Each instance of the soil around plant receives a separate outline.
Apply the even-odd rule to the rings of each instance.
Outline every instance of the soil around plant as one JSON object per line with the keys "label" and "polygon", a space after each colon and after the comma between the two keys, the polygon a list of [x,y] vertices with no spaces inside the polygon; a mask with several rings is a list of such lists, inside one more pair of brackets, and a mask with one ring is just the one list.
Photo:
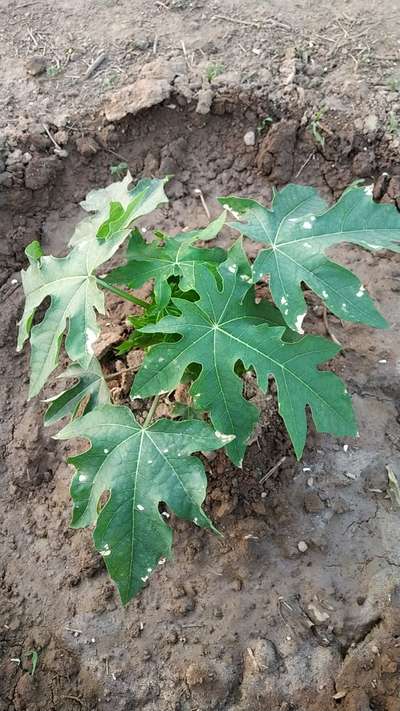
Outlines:
{"label": "soil around plant", "polygon": [[[339,3],[335,9],[311,2],[231,4],[171,1],[157,4],[157,16],[138,1],[134,33],[131,3],[87,2],[84,24],[69,3],[59,2],[49,25],[49,3],[0,3],[9,28],[2,27],[0,65],[4,67],[0,141],[1,293],[4,314],[0,322],[1,413],[0,564],[0,711],[72,711],[76,709],[167,711],[264,711],[400,711],[400,580],[399,511],[388,487],[387,466],[400,476],[399,388],[399,256],[391,253],[372,254],[347,244],[331,253],[360,277],[392,328],[380,332],[327,315],[328,327],[344,347],[331,366],[347,384],[359,420],[359,437],[353,440],[316,434],[310,426],[305,456],[297,463],[277,411],[273,387],[266,397],[249,377],[245,394],[263,411],[240,471],[221,452],[204,459],[209,483],[206,507],[224,539],[174,519],[174,560],[153,575],[147,588],[124,609],[93,546],[90,532],[69,529],[71,471],[64,460],[83,443],[56,443],[43,425],[41,397],[26,403],[29,352],[15,353],[15,325],[23,303],[19,269],[26,264],[23,248],[37,238],[47,253],[65,255],[67,239],[81,215],[79,204],[88,191],[114,180],[110,168],[126,162],[134,177],[174,175],[166,190],[171,203],[141,221],[149,234],[156,227],[172,232],[208,223],[200,192],[212,218],[220,212],[216,196],[236,194],[270,202],[273,188],[293,181],[315,186],[331,202],[356,178],[374,184],[374,198],[399,204],[400,194],[399,141],[392,118],[400,107],[394,82],[398,59],[396,9],[384,2],[372,17],[368,3]],[[108,375],[140,364],[139,353],[117,358],[115,348],[127,334],[126,318],[133,308],[110,294],[97,352]],[[309,332],[327,335],[322,304],[308,293],[310,311],[304,327]],[[130,384],[128,374],[110,379],[113,401],[127,403]],[[64,61],[69,35],[81,40],[79,54]],[[80,78],[101,51],[108,56],[83,83]],[[212,18],[221,15],[247,22],[263,20],[261,28]],[[66,65],[55,76],[47,73],[57,56]],[[235,234],[226,227],[217,244],[229,245]],[[43,394],[51,397],[61,386],[54,379]],[[225,69],[212,78],[208,67],[221,64]],[[315,127],[315,113],[323,106],[327,108]],[[103,45],[97,44],[99,27],[104,28]],[[108,87],[111,69],[119,80]],[[32,649],[39,655],[32,674]],[[375,40],[386,32],[383,47]],[[125,19],[127,36],[120,34]]]}

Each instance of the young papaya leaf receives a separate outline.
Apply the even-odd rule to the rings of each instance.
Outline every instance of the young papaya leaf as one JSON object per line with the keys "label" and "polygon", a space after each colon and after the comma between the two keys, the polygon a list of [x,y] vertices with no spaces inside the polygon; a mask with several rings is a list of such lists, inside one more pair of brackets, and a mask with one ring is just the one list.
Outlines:
{"label": "young papaya leaf", "polygon": [[112,183],[105,188],[90,191],[84,200],[80,204],[85,211],[92,213],[90,217],[78,225],[69,243],[71,247],[82,240],[92,239],[94,233],[101,242],[107,240],[122,230],[126,230],[125,237],[129,234],[133,222],[156,209],[160,205],[168,202],[164,189],[165,184],[170,178],[158,179],[141,179],[134,187],[130,188],[133,179],[129,171],[123,180]]}
{"label": "young papaya leaf", "polygon": [[[77,470],[72,482],[71,491],[73,502],[72,527],[77,528],[95,525],[94,540],[96,548],[102,555],[110,575],[117,585],[122,602],[126,604],[145,584],[153,570],[171,556],[172,531],[159,511],[159,505],[162,501],[178,516],[210,530],[215,530],[202,508],[206,492],[206,478],[202,462],[198,458],[190,456],[194,451],[210,451],[223,447],[223,440],[216,435],[207,423],[199,421],[175,421],[162,419],[149,426],[140,426],[127,406],[103,406],[70,423],[57,435],[56,439],[85,438],[92,444],[89,450],[68,460]],[[107,503],[101,507],[101,497],[108,493]]]}
{"label": "young papaya leaf", "polygon": [[44,422],[45,426],[53,424],[65,417],[74,418],[78,411],[82,410],[81,414],[89,412],[99,406],[110,402],[109,389],[103,375],[100,364],[94,356],[85,370],[79,364],[75,363],[62,373],[61,378],[74,378],[79,381],[54,397],[45,400],[46,403],[50,403],[48,408],[44,416]]}
{"label": "young papaya leaf", "polygon": [[197,408],[208,412],[216,431],[236,434],[235,440],[227,444],[226,451],[234,463],[240,466],[248,440],[259,414],[257,408],[243,397],[243,382],[234,370],[239,360],[247,370],[253,368],[257,376],[258,383],[263,392],[268,389],[269,378],[273,377],[277,385],[279,410],[291,438],[297,457],[301,456],[305,443],[307,426],[306,407],[310,407],[317,430],[342,436],[356,434],[356,427],[350,399],[341,381],[333,373],[318,371],[317,366],[335,356],[339,349],[334,343],[319,337],[309,336],[290,342],[284,341],[285,327],[270,324],[276,322],[274,311],[270,312],[270,321],[264,305],[254,304],[254,288],[245,279],[231,253],[229,259],[218,268],[223,282],[221,290],[212,274],[202,265],[195,266],[195,287],[200,299],[194,303],[179,299],[173,299],[182,314],[178,317],[168,316],[153,326],[144,326],[143,331],[180,334],[180,341],[152,346],[135,379],[132,390],[134,396],[147,397],[154,393],[172,390],[180,381],[187,366],[194,362],[202,367],[199,377],[193,382],[190,393],[195,400]]}
{"label": "young papaya leaf", "polygon": [[376,309],[365,288],[353,273],[325,257],[325,249],[345,241],[372,251],[387,249],[400,252],[400,217],[394,206],[378,204],[373,201],[370,188],[354,186],[345,191],[339,201],[326,211],[314,189],[290,184],[275,196],[270,210],[253,200],[234,198],[221,198],[221,202],[237,215],[241,221],[230,225],[250,238],[268,245],[268,249],[260,251],[254,263],[254,279],[258,280],[265,274],[269,274],[269,284],[272,296],[290,328],[302,333],[302,324],[307,309],[301,286],[306,283],[325,303],[328,308],[340,318],[377,327],[386,327],[386,322]]}
{"label": "young papaya leaf", "polygon": [[193,289],[194,281],[194,268],[197,263],[206,263],[213,269],[227,257],[224,250],[220,248],[207,249],[194,247],[193,242],[200,240],[208,240],[216,237],[224,225],[225,213],[222,213],[219,218],[210,223],[206,228],[180,234],[175,237],[164,236],[166,242],[162,244],[157,240],[147,243],[136,229],[129,242],[127,250],[127,264],[113,270],[107,275],[107,281],[112,284],[124,284],[132,288],[137,288],[141,286],[147,281],[154,277],[156,300],[163,304],[168,303],[170,296],[167,285],[167,280],[173,276],[180,277],[180,289],[185,290]]}
{"label": "young papaya leaf", "polygon": [[[31,376],[29,398],[38,393],[57,364],[63,333],[67,331],[65,345],[67,353],[73,362],[78,362],[85,370],[91,361],[93,353],[92,346],[98,335],[99,331],[96,321],[96,311],[104,314],[104,296],[97,286],[95,274],[98,267],[112,257],[127,235],[129,230],[116,229],[106,241],[100,241],[96,238],[98,226],[95,220],[84,220],[81,237],[66,257],[42,256],[35,243],[26,249],[31,264],[26,271],[22,271],[22,282],[26,298],[24,312],[19,325],[18,350],[21,350],[26,339],[30,336],[31,346]],[[141,206],[135,197],[135,213],[130,212],[130,220],[134,219],[134,215],[144,214],[142,210],[154,207],[155,194],[162,200],[164,181],[153,181],[152,198],[141,192],[145,204]],[[45,298],[51,296],[50,304],[42,321],[31,328],[35,312]],[[89,203],[94,205],[93,198]]]}

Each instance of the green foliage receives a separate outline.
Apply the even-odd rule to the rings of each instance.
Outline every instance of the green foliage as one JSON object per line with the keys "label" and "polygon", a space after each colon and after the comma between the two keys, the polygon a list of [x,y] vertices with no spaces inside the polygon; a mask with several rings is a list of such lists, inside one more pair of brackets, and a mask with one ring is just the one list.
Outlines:
{"label": "green foliage", "polygon": [[240,220],[230,225],[250,238],[269,247],[259,252],[253,266],[254,280],[259,280],[265,274],[269,274],[269,286],[273,299],[289,327],[302,334],[302,326],[307,310],[301,285],[305,284],[318,294],[330,310],[342,319],[367,324],[374,327],[386,327],[386,322],[376,309],[371,299],[358,278],[349,271],[324,256],[325,249],[342,242],[353,243],[371,251],[385,249],[400,252],[400,224],[399,215],[393,206],[378,204],[372,201],[370,187],[350,187],[336,204],[329,208],[314,189],[291,184],[275,195],[271,210],[254,201],[240,198],[220,198],[221,203],[235,212]]}
{"label": "green foliage", "polygon": [[269,116],[268,116],[264,118],[260,120],[260,121],[257,125],[257,131],[260,135],[264,133],[270,127],[273,122],[273,118]]}
{"label": "green foliage", "polygon": [[39,655],[37,651],[33,649],[25,653],[26,658],[27,657],[31,657],[31,669],[29,673],[31,677],[34,677],[38,665],[39,659]]}
{"label": "green foliage", "polygon": [[112,176],[115,176],[123,178],[126,174],[128,170],[128,164],[125,162],[120,162],[120,163],[113,165],[110,166],[110,172]]}
{"label": "green foliage", "polygon": [[193,362],[202,365],[201,375],[193,382],[191,393],[198,407],[208,412],[215,430],[236,437],[225,448],[234,463],[240,466],[246,447],[246,443],[258,418],[258,409],[242,397],[243,383],[235,372],[235,367],[240,360],[246,369],[254,368],[260,389],[267,391],[269,375],[277,382],[279,409],[291,437],[297,455],[301,456],[304,446],[307,426],[305,407],[310,404],[318,431],[328,431],[338,435],[355,434],[356,430],[350,399],[338,378],[331,373],[317,371],[315,366],[333,357],[339,350],[335,344],[318,337],[309,336],[291,343],[283,341],[285,331],[279,312],[266,301],[258,305],[254,302],[254,286],[249,288],[250,270],[239,242],[232,250],[227,261],[219,268],[223,284],[220,290],[213,275],[201,264],[195,267],[195,287],[200,299],[193,303],[177,299],[173,301],[182,314],[178,317],[168,316],[152,326],[146,326],[141,330],[164,333],[179,334],[183,337],[176,343],[156,345],[151,349],[134,381],[132,395],[146,397],[160,392],[173,390],[180,382],[187,367]]}
{"label": "green foliage", "polygon": [[88,412],[101,405],[110,403],[109,389],[103,376],[101,366],[93,356],[85,370],[77,363],[72,364],[69,368],[62,373],[61,378],[73,378],[79,381],[73,385],[54,397],[45,400],[45,402],[50,404],[44,416],[44,421],[45,425],[51,425],[66,417],[74,418],[78,413],[82,415],[84,412]]}
{"label": "green foliage", "polygon": [[225,220],[224,212],[218,219],[210,223],[206,229],[180,233],[173,238],[158,232],[156,240],[146,243],[138,230],[133,231],[127,250],[128,261],[126,265],[111,271],[107,278],[107,282],[113,284],[124,284],[132,288],[138,288],[151,279],[154,279],[154,291],[155,299],[160,308],[164,308],[169,304],[171,297],[171,287],[168,281],[171,277],[178,277],[180,281],[180,287],[183,292],[194,288],[194,268],[197,263],[207,263],[211,269],[223,261],[226,256],[225,251],[219,248],[209,249],[193,247],[193,243],[200,240],[207,241],[216,237],[222,228]]}
{"label": "green foliage", "polygon": [[388,124],[387,129],[389,133],[395,136],[399,134],[400,127],[399,126],[399,121],[394,111],[390,111],[389,113]]}
{"label": "green foliage", "polygon": [[[31,349],[30,397],[37,394],[57,365],[65,333],[65,351],[72,363],[61,377],[74,378],[74,383],[48,401],[44,424],[53,425],[66,418],[71,420],[57,436],[59,440],[80,437],[90,441],[89,450],[69,460],[76,470],[72,483],[73,528],[94,526],[94,541],[125,603],[143,587],[152,571],[171,556],[172,530],[168,525],[166,506],[178,516],[215,531],[202,506],[206,492],[206,478],[202,462],[191,454],[223,448],[235,464],[241,465],[249,438],[259,417],[258,409],[244,397],[243,376],[252,371],[262,392],[267,392],[271,378],[276,383],[278,406],[298,458],[302,454],[306,439],[308,409],[317,430],[341,436],[357,433],[350,397],[337,375],[318,368],[336,355],[339,347],[327,339],[302,333],[307,308],[303,292],[304,284],[314,290],[332,312],[342,318],[379,327],[387,326],[357,277],[325,256],[326,249],[345,241],[373,251],[384,249],[400,251],[400,218],[395,207],[373,203],[370,189],[352,185],[330,209],[314,189],[291,184],[275,195],[270,209],[248,198],[225,197],[219,200],[236,218],[231,227],[262,245],[253,264],[249,263],[240,237],[229,250],[199,245],[217,237],[225,223],[225,212],[206,227],[170,236],[156,230],[153,239],[145,240],[135,225],[139,218],[166,202],[163,180],[141,180],[132,188],[129,172],[123,180],[89,193],[82,206],[89,214],[75,229],[66,257],[44,256],[39,242],[32,242],[25,251],[31,265],[21,274],[26,300],[19,331],[18,349],[30,337]],[[135,312],[127,318],[132,331],[117,350],[121,357],[134,347],[145,352],[144,362],[133,380],[132,399],[155,397],[145,420],[139,413],[136,419],[128,407],[112,405],[106,379],[92,349],[99,332],[95,314],[104,312],[104,288],[135,304]],[[125,264],[98,277],[97,270],[109,260],[129,236]],[[168,393],[169,418],[152,421],[160,395]],[[151,281],[153,291],[145,301],[115,285],[138,288]],[[257,283],[267,275],[273,303],[259,297]],[[43,319],[33,325],[36,311],[49,296]],[[185,402],[174,402],[173,392],[179,385],[186,392]]]}
{"label": "green foliage", "polygon": [[[200,449],[211,451],[222,447],[225,441],[214,433],[210,426],[198,420],[177,422],[163,418],[148,426],[141,426],[127,407],[103,406],[69,424],[58,434],[57,438],[85,437],[92,445],[87,451],[70,459],[77,471],[72,482],[71,493],[74,505],[72,523],[75,529],[95,524],[94,539],[96,549],[103,555],[108,571],[118,587],[122,602],[125,603],[141,589],[157,565],[171,556],[172,530],[159,510],[159,505],[162,501],[178,516],[200,526],[215,530],[211,522],[201,508],[206,492],[206,479],[203,465],[199,459],[189,456]],[[101,497],[107,491],[109,495],[106,505],[101,505]]]}
{"label": "green foliage", "polygon": [[321,124],[321,120],[326,112],[327,110],[324,106],[322,108],[316,111],[312,118],[310,122],[309,129],[316,143],[323,148],[325,144],[325,137],[323,132],[324,130]]}
{"label": "green foliage", "polygon": [[[21,273],[26,300],[24,312],[19,325],[18,350],[22,348],[26,339],[30,337],[31,347],[31,376],[29,397],[36,395],[44,385],[48,377],[57,365],[62,338],[66,330],[65,348],[70,359],[85,368],[89,366],[93,353],[92,346],[98,335],[99,331],[96,321],[96,311],[104,314],[104,297],[97,285],[95,273],[99,266],[111,258],[130,232],[132,222],[147,213],[166,200],[163,188],[165,181],[155,180],[143,180],[131,191],[129,187],[132,179],[129,173],[124,180],[105,189],[89,193],[82,207],[95,214],[78,225],[70,242],[72,248],[66,257],[58,258],[42,255],[36,242],[28,248],[27,255],[30,261],[30,267]],[[32,328],[32,323],[36,310],[48,295],[52,298],[43,320]]]}
{"label": "green foliage", "polygon": [[210,82],[225,71],[225,68],[223,64],[217,63],[213,63],[215,64],[209,64],[207,68],[207,78],[209,82]]}

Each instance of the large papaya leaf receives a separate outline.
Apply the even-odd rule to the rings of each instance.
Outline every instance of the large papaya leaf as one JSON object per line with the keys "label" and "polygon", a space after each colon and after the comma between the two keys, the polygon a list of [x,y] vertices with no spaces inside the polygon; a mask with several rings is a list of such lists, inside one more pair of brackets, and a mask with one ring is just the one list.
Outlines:
{"label": "large papaya leaf", "polygon": [[[93,354],[92,345],[100,332],[96,322],[96,311],[104,314],[104,296],[97,286],[95,274],[98,267],[112,257],[129,232],[128,225],[145,211],[153,209],[156,203],[166,201],[163,189],[164,180],[143,181],[147,188],[140,191],[140,201],[136,189],[132,191],[134,211],[129,203],[125,210],[130,213],[123,230],[120,221],[114,225],[108,224],[108,240],[98,240],[99,218],[103,225],[105,213],[83,221],[80,234],[69,254],[62,258],[44,256],[36,242],[34,250],[30,245],[26,251],[31,264],[26,271],[22,271],[22,281],[26,299],[24,312],[19,325],[18,350],[22,348],[25,341],[30,335],[31,347],[31,376],[29,398],[38,393],[57,364],[63,333],[67,331],[65,346],[71,360],[79,363],[84,369],[88,367]],[[48,295],[52,298],[43,320],[31,329],[35,311]],[[94,208],[93,193],[90,203]]]}
{"label": "large papaya leaf", "polygon": [[172,300],[182,313],[179,317],[167,316],[156,324],[144,327],[143,331],[181,334],[179,341],[157,345],[152,347],[135,379],[132,390],[133,396],[146,397],[157,392],[173,390],[180,381],[186,368],[194,362],[203,368],[190,390],[199,409],[209,412],[212,423],[217,431],[236,434],[235,440],[228,444],[226,449],[233,462],[240,466],[248,438],[258,417],[258,409],[242,397],[243,383],[234,370],[240,360],[246,369],[254,368],[260,388],[266,392],[270,375],[277,383],[279,410],[284,420],[298,457],[302,454],[306,438],[307,422],[305,408],[310,407],[317,430],[342,436],[356,434],[356,427],[350,399],[341,381],[332,373],[319,371],[316,366],[332,358],[340,350],[334,343],[319,337],[309,336],[290,342],[283,340],[286,327],[273,325],[279,323],[274,310],[265,311],[265,301],[258,305],[254,303],[254,287],[249,288],[248,277],[238,266],[238,260],[233,260],[236,248],[219,268],[223,283],[221,291],[212,273],[201,265],[195,266],[195,288],[199,296],[197,303],[178,299]]}
{"label": "large papaya leaf", "polygon": [[326,210],[322,201],[314,189],[291,184],[275,195],[271,210],[252,200],[232,197],[219,199],[221,203],[236,213],[241,221],[230,225],[250,238],[268,245],[269,249],[260,251],[254,263],[254,279],[257,280],[269,273],[269,285],[273,299],[290,327],[302,334],[302,324],[307,308],[301,287],[302,282],[317,293],[331,311],[341,318],[378,327],[386,327],[386,322],[376,309],[365,288],[354,274],[327,258],[324,253],[327,248],[342,242],[353,243],[372,251],[387,249],[400,252],[400,216],[395,207],[376,203],[372,200],[370,187],[349,187],[335,205]]}
{"label": "large papaya leaf", "polygon": [[[91,442],[91,448],[68,461],[78,469],[72,481],[73,514],[72,525],[75,529],[95,524],[94,537],[95,546],[104,558],[109,573],[117,585],[123,603],[127,603],[143,586],[156,566],[171,557],[172,531],[159,511],[159,505],[162,501],[178,516],[200,526],[215,530],[201,507],[206,493],[206,478],[202,462],[190,454],[199,450],[212,451],[224,445],[224,438],[218,437],[206,423],[198,420],[178,422],[162,419],[149,426],[140,426],[127,406],[103,406],[70,423],[57,436],[58,440],[84,436]],[[108,492],[108,502],[101,507],[102,496]]]}
{"label": "large papaya leaf", "polygon": [[96,407],[110,402],[109,389],[103,375],[101,367],[96,358],[93,356],[88,366],[85,370],[77,363],[72,364],[67,370],[63,372],[60,378],[74,378],[78,380],[74,385],[55,396],[44,401],[50,404],[44,416],[44,422],[46,426],[53,424],[65,417],[74,418],[80,410],[82,415],[85,412],[89,412]]}
{"label": "large papaya leaf", "polygon": [[107,282],[114,284],[124,284],[132,288],[137,288],[141,286],[147,281],[154,278],[156,301],[163,309],[170,299],[170,290],[166,280],[172,276],[180,277],[180,288],[184,291],[193,289],[194,283],[194,265],[200,262],[215,266],[223,261],[226,257],[225,251],[219,248],[209,249],[193,247],[193,243],[200,240],[209,240],[217,236],[226,221],[224,212],[218,218],[210,223],[206,228],[177,234],[174,238],[162,234],[164,245],[157,240],[147,243],[136,229],[129,242],[127,250],[127,264],[113,270],[107,275]]}

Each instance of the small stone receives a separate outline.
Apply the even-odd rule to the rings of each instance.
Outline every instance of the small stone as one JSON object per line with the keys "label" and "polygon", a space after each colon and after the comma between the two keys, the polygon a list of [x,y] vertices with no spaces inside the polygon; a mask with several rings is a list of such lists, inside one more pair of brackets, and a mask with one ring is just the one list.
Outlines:
{"label": "small stone", "polygon": [[4,172],[0,174],[0,187],[8,188],[12,187],[13,179],[12,181],[12,176],[10,172]]}
{"label": "small stone", "polygon": [[245,675],[252,675],[259,672],[260,668],[267,673],[272,673],[276,671],[280,664],[280,659],[278,651],[273,641],[266,639],[260,638],[250,642],[247,649],[244,657]]}
{"label": "small stone", "polygon": [[161,103],[170,97],[172,87],[170,81],[164,78],[159,79],[147,77],[139,79],[132,84],[127,85],[114,94],[105,107],[105,116],[108,121],[117,121],[129,114],[134,115],[143,110]]}
{"label": "small stone", "polygon": [[134,50],[144,51],[150,47],[151,43],[151,42],[150,38],[144,36],[140,37],[140,36],[135,38],[132,42],[132,46]]}
{"label": "small stone", "polygon": [[212,105],[213,93],[211,89],[201,89],[198,94],[198,101],[196,109],[196,112],[202,115],[205,115],[209,113]]}
{"label": "small stone", "polygon": [[381,658],[381,669],[383,673],[393,674],[396,673],[397,669],[397,663],[393,660],[386,654],[383,654]]}
{"label": "small stone", "polygon": [[244,142],[246,146],[254,146],[256,142],[256,140],[255,131],[251,130],[249,130],[244,136]]}
{"label": "small stone", "polygon": [[69,134],[68,136],[68,131],[64,130],[65,129],[60,129],[53,136],[55,141],[61,146],[66,145],[68,142]]}
{"label": "small stone", "polygon": [[299,541],[297,545],[298,549],[301,553],[305,553],[308,549],[308,546],[306,542],[304,541]]}
{"label": "small stone", "polygon": [[99,151],[99,147],[95,139],[89,136],[85,136],[77,139],[76,144],[77,149],[80,154],[85,157],[90,157],[94,155]]}
{"label": "small stone", "polygon": [[56,157],[44,157],[42,158],[35,156],[28,164],[25,170],[25,183],[26,187],[33,190],[37,190],[43,188],[54,179],[58,164]]}
{"label": "small stone", "polygon": [[320,609],[316,604],[312,603],[308,604],[308,609],[311,614],[312,619],[317,623],[321,624],[328,621],[330,617],[328,613]]}
{"label": "small stone", "polygon": [[44,58],[40,56],[32,56],[27,62],[26,67],[28,74],[34,76],[38,76],[42,74],[46,71],[46,62]]}
{"label": "small stone", "polygon": [[304,508],[306,512],[311,513],[319,513],[324,509],[324,505],[319,496],[316,492],[307,492],[304,496]]}
{"label": "small stone", "polygon": [[354,175],[357,177],[364,178],[371,177],[374,173],[376,165],[375,162],[375,155],[373,151],[362,151],[355,155],[353,161],[352,170]]}
{"label": "small stone", "polygon": [[377,130],[379,122],[378,116],[374,114],[368,114],[364,120],[364,128],[366,132],[373,132]]}
{"label": "small stone", "polygon": [[32,157],[31,153],[27,152],[25,153],[24,153],[22,157],[22,161],[25,165],[29,163],[31,161]]}
{"label": "small stone", "polygon": [[16,149],[7,155],[6,162],[7,166],[9,166],[17,164],[21,162],[22,162],[22,157],[23,155],[21,150],[20,149]]}
{"label": "small stone", "polygon": [[207,681],[210,670],[205,662],[193,662],[187,667],[185,675],[187,685],[191,688],[201,686]]}
{"label": "small stone", "polygon": [[42,133],[38,130],[33,132],[29,135],[29,139],[33,147],[41,150],[45,150],[52,144],[49,138],[46,134]]}

